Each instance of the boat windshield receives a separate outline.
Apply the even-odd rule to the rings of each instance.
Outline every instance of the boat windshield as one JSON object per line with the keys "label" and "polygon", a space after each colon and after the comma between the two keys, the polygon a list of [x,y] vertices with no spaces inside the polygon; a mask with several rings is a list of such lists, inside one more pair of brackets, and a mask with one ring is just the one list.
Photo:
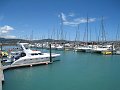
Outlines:
{"label": "boat windshield", "polygon": [[32,53],[31,55],[33,56],[34,55],[43,55],[43,53]]}
{"label": "boat windshield", "polygon": [[25,49],[30,49],[29,45],[27,44],[24,45]]}

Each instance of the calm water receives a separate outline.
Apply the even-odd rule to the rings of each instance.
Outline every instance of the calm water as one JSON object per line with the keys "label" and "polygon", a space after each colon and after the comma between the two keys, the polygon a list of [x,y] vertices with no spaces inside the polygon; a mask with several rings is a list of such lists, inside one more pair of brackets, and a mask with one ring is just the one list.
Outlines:
{"label": "calm water", "polygon": [[39,66],[22,68],[13,69],[4,71],[5,77],[5,81],[3,85],[3,90],[120,90],[120,56],[114,55],[116,56],[108,56],[93,54],[82,53],[70,51],[61,51],[57,53],[61,53],[61,61],[55,62],[52,64]]}

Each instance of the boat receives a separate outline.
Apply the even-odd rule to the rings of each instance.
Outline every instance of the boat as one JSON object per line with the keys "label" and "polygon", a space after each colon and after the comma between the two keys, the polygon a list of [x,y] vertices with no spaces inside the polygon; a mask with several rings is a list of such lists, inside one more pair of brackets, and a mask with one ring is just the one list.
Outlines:
{"label": "boat", "polygon": [[[86,30],[84,34],[83,40],[86,38],[86,39],[85,43],[81,46],[77,46],[79,47],[75,48],[75,52],[76,51],[80,52],[78,51],[83,52],[88,52],[86,53],[91,52],[92,46],[93,45],[89,45],[88,42],[88,36],[89,38],[88,31],[89,31],[88,28],[89,30],[88,23],[89,25],[89,21],[88,14],[86,19],[87,21],[86,26]],[[86,36],[86,37],[85,37],[85,36]]]}
{"label": "boat", "polygon": [[57,48],[55,49],[60,50],[64,50],[64,47],[60,45],[55,47]]}
{"label": "boat", "polygon": [[112,55],[112,51],[103,51],[102,54],[105,55]]}
{"label": "boat", "polygon": [[115,54],[120,55],[120,50],[117,50],[115,53]]}
{"label": "boat", "polygon": [[80,52],[91,52],[92,47],[90,46],[92,45],[86,45],[84,46],[79,46],[75,48],[75,51]]}
{"label": "boat", "polygon": [[[11,65],[15,65],[28,64],[37,63],[41,62],[50,61],[50,53],[43,53],[40,51],[34,51],[29,48],[29,43],[18,43],[18,46],[21,47],[21,51],[22,51],[18,56],[18,53],[16,57],[13,57],[13,60],[11,61],[13,61]],[[58,59],[56,58],[60,56],[60,54],[51,53],[51,58],[52,56],[53,61]]]}
{"label": "boat", "polygon": [[0,49],[0,58],[3,57],[7,57],[8,56],[8,52],[7,52],[4,50],[1,51]]}
{"label": "boat", "polygon": [[[56,50],[56,48],[55,44],[51,44],[51,48],[52,50]],[[49,49],[50,48],[49,43],[46,47],[46,49]]]}
{"label": "boat", "polygon": [[110,52],[113,53],[111,52],[115,50],[114,46],[110,45],[99,45],[97,46],[92,49],[91,48],[91,52],[96,53],[101,53],[99,54],[104,53],[105,55],[106,51],[108,54],[108,51],[110,55]]}

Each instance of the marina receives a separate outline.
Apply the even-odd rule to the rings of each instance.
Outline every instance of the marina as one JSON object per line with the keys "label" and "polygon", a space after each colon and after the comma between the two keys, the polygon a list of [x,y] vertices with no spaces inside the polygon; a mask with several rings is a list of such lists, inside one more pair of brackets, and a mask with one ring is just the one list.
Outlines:
{"label": "marina", "polygon": [[[63,46],[58,43],[55,44],[51,44],[47,43],[46,45],[44,42],[44,47],[41,48],[35,45],[39,45],[37,44],[19,43],[18,43],[16,44],[21,48],[15,48],[15,46],[13,50],[11,50],[8,54],[4,54],[12,57],[11,58],[12,63],[8,65],[4,65],[4,64],[1,66],[1,71],[0,75],[2,76],[1,79],[1,89],[3,86],[3,90],[7,90],[8,89],[4,89],[8,87],[6,84],[8,82],[7,79],[10,76],[6,76],[7,71],[22,70],[27,69],[29,70],[30,68],[35,69],[43,69],[43,71],[46,66],[49,71],[49,68],[53,67],[57,69],[57,68],[63,68],[67,70],[65,71],[60,71],[62,73],[66,73],[67,76],[69,76],[66,72],[69,71],[69,74],[71,74],[69,79],[67,81],[72,80],[70,78],[73,78],[73,82],[75,78],[76,82],[77,80],[76,84],[73,84],[73,87],[70,88],[76,87],[78,89],[82,89],[78,85],[77,83],[81,83],[82,86],[82,84],[81,80],[79,80],[80,77],[82,78],[80,79],[84,78],[84,77],[80,75],[82,74],[86,76],[86,79],[88,77],[88,80],[92,78],[93,80],[93,78],[94,74],[97,75],[96,81],[98,81],[98,85],[101,82],[102,84],[102,81],[101,80],[99,83],[99,78],[97,77],[101,77],[98,75],[103,75],[102,79],[103,78],[106,79],[108,74],[110,75],[112,72],[113,74],[112,78],[114,75],[119,79],[118,75],[116,76],[117,72],[120,67],[119,66],[120,62],[119,61],[120,55],[115,53],[119,50],[118,48],[120,47],[115,47],[118,45],[114,44],[109,45],[89,45],[89,47],[84,46],[80,47],[78,51],[76,51],[76,46],[75,48],[74,43],[70,44],[71,43],[67,43],[67,51],[65,46],[63,43]],[[52,61],[49,59],[52,59],[52,55],[55,55],[55,52],[60,54],[56,54],[57,55],[60,57],[59,62]],[[61,74],[63,76],[61,77],[56,73],[59,73],[59,69],[56,71],[50,73],[53,73],[61,78],[62,81],[66,80],[67,77]],[[39,55],[43,55],[44,51],[45,53],[45,59],[42,57],[43,60],[42,61],[39,59],[41,61],[35,61],[38,59],[34,59],[34,57],[39,58],[42,58]],[[117,64],[118,65],[114,67],[118,67],[116,72],[112,71],[109,71],[108,67],[112,70],[112,68],[114,65],[115,64]],[[3,58],[1,58],[3,62],[2,63],[9,63],[9,59],[8,61],[4,56]],[[56,81],[55,80],[52,82],[51,80],[51,83],[55,84],[58,87],[58,84],[56,84],[54,82],[59,82],[58,80],[60,79],[56,78]],[[57,46],[61,46],[64,48],[62,49],[58,49],[54,47],[54,48],[52,47],[57,45]],[[99,88],[96,86],[97,87],[89,86],[90,90]],[[23,60],[22,62],[14,64],[14,62],[19,61],[19,60]],[[26,56],[19,57],[24,51],[25,55]],[[64,86],[59,87],[59,89],[64,89],[60,87],[63,87],[67,89],[68,87]],[[6,48],[10,46],[3,46],[2,49],[8,48]],[[41,87],[45,90],[49,90],[47,88]],[[26,61],[27,59],[29,60],[26,62],[24,61],[24,57]],[[41,81],[38,83],[41,83],[43,87],[44,86]],[[26,90],[26,88],[21,88],[18,86],[21,89]],[[31,59],[35,60],[31,62],[28,62],[31,61]],[[109,79],[112,83],[112,79],[110,78]],[[13,90],[17,89],[15,88],[9,87],[12,88]],[[46,52],[51,53],[47,55]],[[93,76],[87,76],[85,75],[93,75]],[[68,65],[69,68],[65,68],[67,67],[66,65]],[[86,73],[84,73],[83,69],[84,71],[85,69]],[[5,82],[4,80],[4,76],[5,74]],[[103,88],[109,88],[107,86]],[[30,90],[33,90],[32,86]],[[98,68],[96,65],[96,64],[99,66]],[[79,70],[79,69],[83,71],[82,72],[80,71]],[[64,82],[60,81],[62,84]],[[47,60],[46,57],[49,57]],[[88,68],[90,68],[91,67],[90,71]],[[103,69],[104,66],[105,72]],[[99,47],[98,49],[95,47]],[[110,65],[111,67],[106,65]],[[76,74],[79,74],[80,76],[77,75]],[[26,76],[23,76],[20,78],[24,77]],[[93,82],[95,83],[94,79]],[[2,85],[3,80],[4,82]],[[87,83],[89,82],[84,81]],[[82,87],[83,88],[85,89],[85,87]],[[68,88],[71,90],[73,89]],[[113,45],[114,45],[116,46],[114,47]],[[95,51],[95,50],[99,50],[97,51]],[[113,64],[112,66],[110,64]],[[34,70],[33,71],[30,72],[34,72]],[[73,83],[71,81],[69,82]],[[120,87],[118,86],[117,86],[118,88]],[[6,51],[7,52],[10,50]],[[92,82],[91,79],[90,81]],[[32,85],[32,80],[31,83]],[[108,83],[107,80],[106,82]],[[109,83],[111,84],[110,81]],[[52,86],[51,89],[53,88]],[[53,42],[49,42],[51,43]],[[94,51],[93,53],[93,49]],[[53,59],[55,59],[54,57]],[[80,63],[80,67],[79,65]],[[62,66],[64,65],[66,66]],[[94,69],[93,67],[94,65]],[[3,73],[4,70],[4,74]],[[30,78],[29,76],[28,78]],[[46,78],[48,78],[47,76]],[[38,82],[37,80],[36,82]],[[39,87],[38,85],[37,87]],[[114,88],[116,88],[115,86]],[[40,53],[42,54],[39,54]],[[34,56],[31,56],[32,55]],[[37,55],[39,56],[36,56]],[[59,66],[56,66],[57,65]],[[87,65],[89,66],[86,66]],[[86,69],[87,67],[87,70]],[[39,71],[38,72],[39,74]],[[75,75],[74,74],[75,72]],[[71,76],[72,75],[74,76]],[[36,78],[35,79],[36,81]],[[62,79],[63,78],[65,79]],[[77,79],[78,78],[78,81]],[[13,80],[14,82],[14,79]],[[84,83],[83,85],[84,86]]]}
{"label": "marina", "polygon": [[[55,41],[55,39],[53,43],[53,41],[37,43],[20,42],[9,44],[11,43],[1,43],[0,45],[1,49],[0,54],[1,61],[0,70],[0,86],[1,90],[9,90],[10,87],[11,89],[12,90],[26,90],[28,85],[30,88],[29,90],[33,90],[36,86],[36,90],[40,90],[38,89],[41,88],[44,90],[52,89],[55,90],[62,90],[66,89],[73,90],[74,88],[88,90],[88,88],[85,87],[86,83],[91,85],[92,86],[86,85],[89,87],[89,90],[104,90],[112,88],[113,87],[117,89],[115,90],[119,90],[120,88],[117,84],[120,80],[119,76],[120,74],[118,72],[120,68],[120,59],[119,61],[120,55],[120,46],[119,42],[87,42],[88,44],[85,44],[86,42],[81,42],[71,41],[63,41],[65,42],[59,41]],[[25,87],[19,87],[19,85],[16,85],[16,87],[14,87],[14,80],[16,84],[20,84],[15,78],[13,78],[16,73],[18,76],[16,77],[20,77],[20,80],[18,78],[19,81],[24,82]],[[43,71],[42,76],[38,77],[34,77],[34,75],[39,75],[42,69],[42,72]],[[32,80],[34,81],[30,80],[30,84],[29,85],[27,83],[30,78],[34,79]],[[22,72],[24,72],[22,75],[16,71],[20,70],[22,74]],[[115,84],[111,87],[107,84],[113,84],[113,81]],[[25,72],[29,75],[28,76],[24,76]],[[47,75],[48,72],[51,78],[50,79]],[[30,73],[32,73],[33,77],[29,76]],[[32,83],[35,87],[30,87]],[[56,85],[56,87],[51,86],[51,84]],[[11,78],[13,82],[11,84],[10,79]],[[49,89],[45,85],[43,84],[48,85]],[[45,73],[44,70],[48,70]],[[11,72],[15,70],[15,73]],[[48,82],[46,84],[44,80]],[[40,82],[40,85],[36,84]],[[72,85],[74,86],[70,86],[70,82]],[[39,72],[34,72],[36,70]],[[115,80],[117,80],[116,84],[115,82]],[[61,62],[56,62],[56,61],[60,61]],[[26,71],[30,70],[30,72]],[[10,75],[11,77],[9,77],[9,73]],[[21,76],[20,76],[17,74],[20,74]],[[25,78],[25,77],[29,79],[25,79]],[[68,82],[69,80],[69,84],[67,84]],[[61,84],[61,86],[58,85]],[[46,77],[43,76],[45,75]],[[32,82],[37,82],[35,83]]]}
{"label": "marina", "polygon": [[120,11],[119,13],[120,5],[120,1],[118,0],[71,0],[10,0],[0,0],[0,90],[120,90],[120,26],[119,28],[120,20]]}
{"label": "marina", "polygon": [[[72,89],[69,88],[71,86],[67,87],[63,85],[63,86],[60,87],[59,88],[58,90],[63,89],[61,87],[64,87],[66,90],[68,87],[70,90],[73,90],[73,87],[75,88],[76,87],[78,89],[87,89],[86,88],[81,86],[81,87],[79,87],[79,84],[77,84],[77,83],[81,83],[82,86],[82,83],[81,80],[79,80],[80,77],[81,77],[81,79],[84,78],[84,77],[80,75],[80,74],[82,74],[86,76],[86,79],[88,77],[88,80],[90,79],[91,82],[92,82],[91,78],[94,79],[93,77],[94,76],[94,74],[97,74],[97,78],[95,78],[97,82],[98,81],[98,84],[101,82],[101,83],[106,83],[101,81],[99,82],[99,78],[98,77],[100,77],[99,75],[103,75],[103,77],[101,77],[101,79],[103,78],[104,79],[108,78],[106,76],[110,74],[113,73],[112,77],[114,77],[114,75],[116,73],[117,74],[117,72],[120,67],[119,67],[119,64],[120,64],[119,59],[120,58],[120,55],[119,54],[116,54],[116,52],[118,53],[119,52],[119,49],[118,49],[119,47],[117,47],[116,46],[114,47],[115,44],[112,44],[110,45],[88,45],[88,46],[82,46],[82,47],[79,47],[79,50],[77,50],[78,48],[77,48],[74,46],[74,43],[73,44],[67,43],[67,48],[68,50],[66,50],[66,47],[64,47],[65,45],[63,45],[63,46],[59,44],[57,44],[57,46],[62,46],[63,47],[63,49],[58,49],[54,47],[53,49],[53,46],[56,46],[56,44],[50,44],[50,43],[44,44],[44,47],[41,48],[36,46],[36,44],[29,44],[29,43],[17,43],[17,45],[14,46],[14,49],[10,49],[11,50],[5,51],[5,53],[1,55],[5,55],[5,56],[4,56],[1,58],[1,62],[3,63],[1,64],[1,72],[0,72],[0,75],[1,75],[1,82],[0,85],[1,85],[1,88],[3,87],[3,90],[9,90],[5,88],[8,88],[7,84],[6,83],[9,82],[7,80],[9,80],[9,79],[7,79],[9,76],[6,76],[6,74],[8,71],[14,71],[14,70],[23,70],[24,71],[24,68],[25,70],[28,69],[29,70],[31,67],[33,69],[35,68],[35,69],[43,69],[44,70],[45,67],[47,67],[48,70],[49,70],[49,68],[54,67],[54,68],[58,69],[57,71],[55,71],[55,73],[54,72],[51,72],[51,73],[54,73],[56,77],[56,75],[59,76],[59,78],[61,78],[61,80],[63,80],[63,81],[66,80],[67,77],[66,76],[69,76],[66,72],[68,72],[69,74],[71,74],[70,77],[67,81],[71,80],[70,78],[74,78],[72,79],[73,81],[76,80],[77,81],[76,84],[73,84],[73,87],[71,87]],[[63,68],[63,69],[66,69],[66,71],[63,70],[63,71],[60,71],[61,73],[66,73],[66,75],[65,76],[61,74],[62,75],[62,77],[60,77],[57,73],[59,73],[59,69],[58,68]],[[118,70],[114,73],[114,71],[111,71],[112,69],[111,67],[113,67],[114,66],[114,64],[117,64],[117,66],[114,67],[118,67],[118,68],[115,69]],[[23,89],[23,90],[26,90],[26,88],[21,87],[17,86],[16,88],[13,88],[13,87],[8,87],[14,90],[17,89],[17,87],[19,87],[19,89],[18,90]],[[101,86],[100,87],[96,84],[97,86],[95,87],[92,86],[93,87],[89,86],[90,89],[89,90],[100,88]],[[57,80],[59,80],[58,78],[56,78],[56,81],[54,79],[53,82],[52,81],[50,78],[49,79],[51,80],[51,83],[55,84],[58,87],[58,84],[55,84],[54,82],[59,82],[59,81],[57,81]],[[6,48],[6,49],[9,49],[8,47],[10,46],[2,46],[2,49],[1,50]],[[111,84],[111,82],[113,81],[110,77],[109,79],[111,82],[108,82],[106,81],[107,83]],[[105,88],[106,89],[109,88],[108,86],[104,86],[103,88],[100,89],[102,89]],[[48,88],[44,88],[44,87],[42,87],[44,90],[48,90]],[[5,63],[12,63],[8,65],[5,65]],[[42,84],[43,82],[40,81],[39,83],[41,83],[42,84],[42,86],[45,86]],[[116,77],[118,77],[117,79],[119,80],[119,77],[118,77],[119,74],[117,76],[115,75]],[[55,57],[61,57],[58,59],[55,58]],[[69,68],[66,68],[66,65],[68,65]],[[33,75],[34,75],[34,70],[30,72],[33,72]],[[86,75],[93,75],[93,76],[86,76]],[[15,46],[19,46],[19,47],[15,48]],[[80,75],[80,77],[77,75],[76,74],[79,74]],[[4,81],[4,75],[5,75],[5,81]],[[22,77],[26,77],[26,76],[21,76],[21,79]],[[93,83],[95,84],[95,81],[93,80]],[[119,88],[119,86],[113,87],[116,88],[116,87]],[[32,86],[30,90],[33,90]],[[84,73],[84,71],[83,70],[86,70],[86,72]],[[109,66],[107,66],[107,64],[110,65],[110,67]],[[111,70],[109,71],[109,68],[111,68]],[[81,71],[79,71],[79,69],[82,70],[82,72]],[[27,77],[27,78],[32,78],[32,77]],[[60,81],[61,83],[64,83],[62,81]],[[85,81],[86,83],[88,83],[88,81]],[[8,54],[6,54],[9,51],[9,53]],[[56,62],[56,61],[60,61],[60,62]],[[113,66],[111,66],[111,64],[113,64]],[[89,70],[88,68],[92,68]],[[3,81],[5,82],[2,84]],[[40,88],[39,86],[36,87]],[[99,48],[96,48],[96,47],[99,47]],[[7,56],[9,59],[7,59]],[[58,66],[56,66],[56,63]],[[32,81],[31,81],[31,84],[32,84]],[[50,88],[53,89],[53,87]],[[46,52],[48,52],[47,54]],[[18,62],[17,64],[16,62]],[[86,65],[88,65],[87,67]],[[96,65],[98,65],[98,67]],[[93,68],[93,66],[95,67]],[[105,69],[105,71],[103,69]],[[37,73],[39,73],[39,71]],[[73,75],[72,77],[71,75]],[[47,76],[46,78],[48,78]],[[37,79],[35,78],[35,80]],[[13,79],[13,81],[15,80]],[[36,81],[37,83],[38,81]],[[70,81],[71,83],[73,83]],[[65,65],[65,66],[62,66]],[[86,68],[87,68],[87,71]],[[3,73],[4,70],[4,73]],[[74,73],[75,73],[75,76]],[[55,65],[55,67],[54,66]],[[84,86],[84,84],[83,85]]]}
{"label": "marina", "polygon": [[69,51],[58,51],[54,50],[53,52],[58,52],[61,54],[61,58],[60,62],[56,62],[52,64],[45,65],[32,67],[16,68],[11,69],[9,70],[5,70],[4,73],[5,77],[5,81],[3,85],[3,90],[9,90],[9,88],[13,90],[25,90],[29,88],[29,90],[33,90],[34,89],[38,90],[40,89],[47,90],[51,89],[56,90],[64,90],[68,89],[71,90],[75,89],[77,90],[81,89],[86,90],[114,90],[112,89],[119,90],[120,88],[119,84],[120,82],[120,75],[119,71],[120,67],[120,59],[119,61],[120,56],[118,55],[104,55],[88,53],[77,52]]}

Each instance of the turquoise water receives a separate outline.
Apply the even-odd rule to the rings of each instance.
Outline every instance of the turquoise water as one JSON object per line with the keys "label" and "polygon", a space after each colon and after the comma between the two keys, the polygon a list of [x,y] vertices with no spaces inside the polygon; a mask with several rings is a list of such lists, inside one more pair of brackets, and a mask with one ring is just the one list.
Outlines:
{"label": "turquoise water", "polygon": [[69,51],[60,51],[57,53],[61,53],[61,61],[55,62],[53,64],[38,66],[33,67],[19,68],[7,70],[4,71],[5,77],[5,81],[3,85],[3,90],[120,90],[120,56],[115,55],[113,56],[107,56],[95,54],[84,53]]}

